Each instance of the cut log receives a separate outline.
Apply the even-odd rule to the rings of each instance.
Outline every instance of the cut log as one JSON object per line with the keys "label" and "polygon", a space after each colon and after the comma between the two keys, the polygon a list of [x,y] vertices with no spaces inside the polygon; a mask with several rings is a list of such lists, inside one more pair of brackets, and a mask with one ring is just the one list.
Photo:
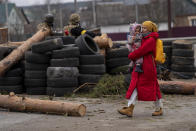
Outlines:
{"label": "cut log", "polygon": [[42,40],[48,35],[50,34],[51,30],[50,28],[44,28],[40,30],[30,38],[22,43],[19,47],[14,50],[6,57],[2,60],[0,62],[0,76],[1,76],[13,65],[23,57],[25,52],[31,48],[32,44],[33,44]]}
{"label": "cut log", "polygon": [[107,48],[111,48],[113,46],[113,42],[112,42],[111,38],[108,38],[107,34],[103,34],[100,36],[96,36],[94,39],[95,43],[97,43],[100,49]]}
{"label": "cut log", "polygon": [[195,93],[196,87],[196,83],[185,82],[179,81],[159,81],[160,89],[163,93],[170,94],[185,94],[190,95],[188,94],[193,95]]}
{"label": "cut log", "polygon": [[37,112],[53,114],[65,115],[72,116],[84,116],[86,112],[86,106],[82,104],[71,103],[65,102],[55,101],[45,100],[33,99],[25,97],[20,97],[16,96],[12,91],[10,94],[11,95],[0,95],[0,107],[8,109],[12,111],[29,112]]}

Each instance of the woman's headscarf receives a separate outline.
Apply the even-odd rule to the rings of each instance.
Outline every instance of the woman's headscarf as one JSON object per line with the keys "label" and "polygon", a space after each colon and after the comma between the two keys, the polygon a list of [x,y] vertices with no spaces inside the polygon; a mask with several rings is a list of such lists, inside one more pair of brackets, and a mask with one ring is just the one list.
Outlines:
{"label": "woman's headscarf", "polygon": [[150,21],[145,21],[141,24],[146,27],[149,32],[158,32],[158,28],[156,24],[154,22]]}

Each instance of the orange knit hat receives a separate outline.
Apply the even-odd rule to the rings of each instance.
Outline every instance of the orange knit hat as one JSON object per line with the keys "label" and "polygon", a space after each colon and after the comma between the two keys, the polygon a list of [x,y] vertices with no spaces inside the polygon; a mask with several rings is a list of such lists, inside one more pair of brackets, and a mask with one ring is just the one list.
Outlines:
{"label": "orange knit hat", "polygon": [[156,24],[151,21],[145,21],[141,24],[144,26],[146,26],[147,30],[150,32],[158,32],[158,28]]}

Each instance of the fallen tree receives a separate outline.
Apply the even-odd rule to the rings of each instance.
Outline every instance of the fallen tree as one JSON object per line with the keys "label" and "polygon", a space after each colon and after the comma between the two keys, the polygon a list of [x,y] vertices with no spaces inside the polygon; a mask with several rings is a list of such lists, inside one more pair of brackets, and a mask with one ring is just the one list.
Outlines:
{"label": "fallen tree", "polygon": [[85,106],[82,104],[71,103],[65,102],[54,101],[46,100],[33,99],[25,97],[20,97],[16,96],[12,91],[9,95],[0,95],[0,107],[8,109],[12,111],[29,112],[37,112],[53,114],[59,114],[71,116],[84,116],[86,112],[86,106]]}
{"label": "fallen tree", "polygon": [[192,94],[196,93],[195,90],[196,92],[196,83],[185,82],[179,81],[159,81],[160,89],[163,93],[170,94]]}
{"label": "fallen tree", "polygon": [[17,45],[21,45],[14,50],[6,57],[2,60],[0,62],[0,76],[1,76],[8,70],[9,70],[10,67],[16,63],[23,57],[25,52],[31,48],[32,44],[38,42],[42,40],[47,36],[50,34],[51,30],[48,26],[48,28],[45,27],[40,30],[30,38],[27,40],[20,43],[21,42],[17,42]]}

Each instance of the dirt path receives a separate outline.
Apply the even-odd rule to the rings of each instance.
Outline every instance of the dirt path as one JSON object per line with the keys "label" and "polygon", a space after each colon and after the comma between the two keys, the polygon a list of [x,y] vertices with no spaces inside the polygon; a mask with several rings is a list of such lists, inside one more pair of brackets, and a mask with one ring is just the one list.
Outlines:
{"label": "dirt path", "polygon": [[[121,108],[122,106],[126,106],[126,100],[122,98],[107,98],[101,99],[79,98],[55,98],[65,101],[77,102],[85,104],[87,107],[87,113],[85,117],[72,117],[53,115],[49,115],[33,113],[29,113],[9,112],[6,110],[1,109],[0,114],[0,131],[63,131],[196,131],[196,96],[167,95],[164,95],[163,101],[164,103],[164,115],[159,117],[152,117],[151,114],[153,110],[153,102],[138,102],[135,108],[134,113],[134,117],[130,118],[121,115],[117,113],[117,109]],[[44,99],[43,97],[33,96]]]}

